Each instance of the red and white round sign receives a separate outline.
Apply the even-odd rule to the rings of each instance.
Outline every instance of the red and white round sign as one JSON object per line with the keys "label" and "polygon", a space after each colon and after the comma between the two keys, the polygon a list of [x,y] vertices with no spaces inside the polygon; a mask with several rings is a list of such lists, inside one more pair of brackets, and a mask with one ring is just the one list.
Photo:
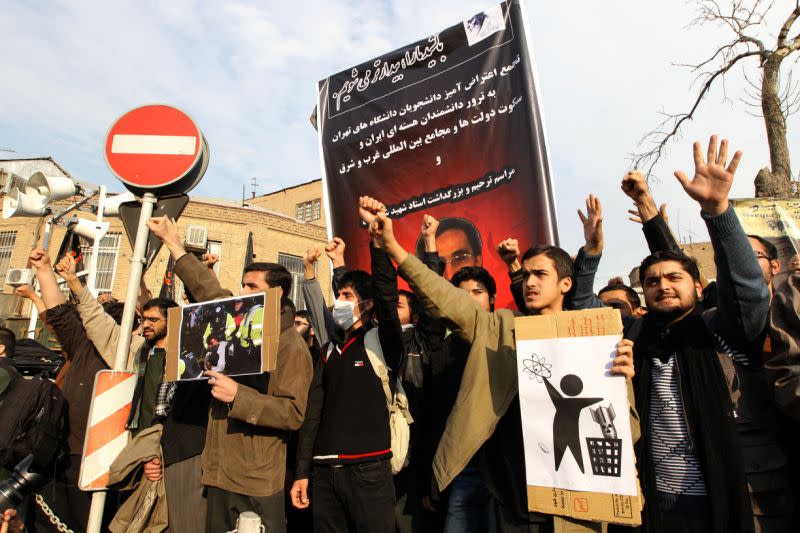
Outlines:
{"label": "red and white round sign", "polygon": [[139,107],[126,113],[115,122],[108,132],[105,144],[105,158],[110,169],[127,187],[139,190],[164,189],[186,178],[189,189],[197,183],[205,170],[204,159],[207,165],[207,147],[201,131],[189,115],[172,106],[158,104]]}

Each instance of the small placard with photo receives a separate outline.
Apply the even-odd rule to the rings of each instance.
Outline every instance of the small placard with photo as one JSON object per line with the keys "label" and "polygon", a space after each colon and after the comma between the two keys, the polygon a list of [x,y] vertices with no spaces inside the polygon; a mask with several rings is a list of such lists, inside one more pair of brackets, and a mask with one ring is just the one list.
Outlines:
{"label": "small placard with photo", "polygon": [[170,381],[179,381],[204,379],[204,371],[213,370],[229,376],[257,374],[274,369],[280,323],[279,289],[271,289],[265,293],[234,297],[199,303],[169,310],[168,321],[166,379]]}

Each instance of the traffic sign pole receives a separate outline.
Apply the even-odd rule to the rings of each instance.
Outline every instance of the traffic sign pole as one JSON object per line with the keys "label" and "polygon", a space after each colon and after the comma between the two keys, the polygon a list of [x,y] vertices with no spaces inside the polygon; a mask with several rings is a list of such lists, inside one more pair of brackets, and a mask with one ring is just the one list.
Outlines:
{"label": "traffic sign pole", "polygon": [[[173,106],[157,104],[135,108],[117,119],[106,135],[104,155],[110,170],[132,192],[142,198],[125,301],[120,329],[121,333],[115,357],[114,371],[122,371],[126,369],[140,281],[146,262],[149,232],[146,224],[153,214],[157,201],[156,195],[163,197],[187,194],[198,183],[206,171],[210,157],[208,145],[201,131],[190,116]],[[100,533],[106,494],[100,490],[93,494],[87,529],[88,533]],[[178,213],[182,211],[188,197],[184,197]]]}
{"label": "traffic sign pole", "polygon": [[[148,192],[142,196],[142,205],[132,257],[129,277],[120,328],[120,335],[113,369],[118,371],[126,370],[131,340],[131,332],[134,320],[140,281],[143,271],[146,250],[149,233],[146,223],[150,219],[157,200],[153,193]],[[100,533],[106,495],[106,491],[97,491],[93,493],[87,529],[87,533]]]}

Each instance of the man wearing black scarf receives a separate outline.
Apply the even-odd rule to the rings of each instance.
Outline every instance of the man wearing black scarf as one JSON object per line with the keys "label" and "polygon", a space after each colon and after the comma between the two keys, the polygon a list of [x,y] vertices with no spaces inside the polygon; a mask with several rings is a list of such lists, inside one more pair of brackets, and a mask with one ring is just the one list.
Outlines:
{"label": "man wearing black scarf", "polygon": [[698,304],[700,274],[694,261],[675,251],[656,252],[641,262],[640,277],[649,313],[629,330],[628,336],[634,339],[635,389],[644,438],[639,443],[637,458],[646,503],[643,529],[647,532],[701,531],[728,533],[754,531],[754,523],[742,459],[742,449],[734,426],[736,414],[719,357],[731,357],[735,364],[749,364],[746,360],[738,361],[733,354],[751,353],[761,340],[768,314],[769,292],[747,238],[727,198],[742,153],[736,152],[726,169],[728,144],[726,139],[717,147],[717,138],[712,136],[705,161],[699,143],[694,143],[695,175],[691,180],[682,171],[675,174],[687,194],[701,205],[702,217],[707,225],[714,250],[720,306],[705,311]]}

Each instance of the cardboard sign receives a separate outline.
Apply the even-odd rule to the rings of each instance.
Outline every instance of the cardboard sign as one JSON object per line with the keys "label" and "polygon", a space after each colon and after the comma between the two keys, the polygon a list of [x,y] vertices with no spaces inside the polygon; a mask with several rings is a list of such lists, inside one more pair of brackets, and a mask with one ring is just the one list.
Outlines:
{"label": "cardboard sign", "polygon": [[567,516],[585,520],[633,525],[641,524],[642,499],[636,472],[629,413],[631,399],[624,378],[611,375],[609,371],[615,352],[615,346],[622,336],[622,325],[618,309],[603,308],[532,317],[520,317],[515,320],[520,401],[526,464],[528,507],[530,511]]}
{"label": "cardboard sign", "polygon": [[773,282],[775,288],[784,282],[792,271],[792,259],[794,255],[800,252],[800,199],[755,198],[757,199],[742,199],[730,200],[746,234],[757,235],[767,240],[776,246],[781,267]]}
{"label": "cardboard sign", "polygon": [[280,329],[280,289],[273,288],[261,293],[209,301],[168,310],[167,355],[165,377],[166,381],[178,381],[204,379],[203,371],[214,370],[229,376],[245,375],[271,371],[275,370]]}

